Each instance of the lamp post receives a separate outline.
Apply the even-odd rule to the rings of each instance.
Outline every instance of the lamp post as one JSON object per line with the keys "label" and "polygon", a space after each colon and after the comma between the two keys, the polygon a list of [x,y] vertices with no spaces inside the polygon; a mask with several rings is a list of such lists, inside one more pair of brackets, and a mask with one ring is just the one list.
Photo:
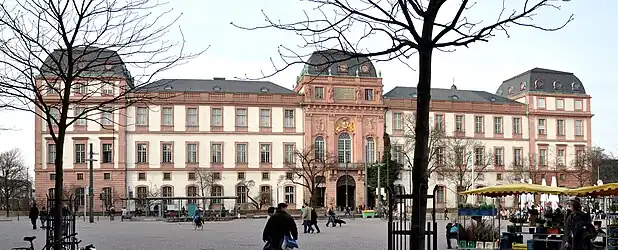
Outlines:
{"label": "lamp post", "polygon": [[348,182],[349,178],[348,179],[348,174],[347,169],[348,171],[349,157],[349,152],[346,151],[345,158],[345,186],[346,184],[345,195],[346,199],[345,201],[346,209],[350,208],[349,207],[349,196],[348,192],[349,188]]}
{"label": "lamp post", "polygon": [[95,154],[93,148],[93,143],[89,143],[89,158],[85,160],[89,162],[89,191],[88,189],[89,197],[89,223],[94,223],[93,209],[94,207],[94,171],[93,165],[95,161],[97,161],[94,157]]}

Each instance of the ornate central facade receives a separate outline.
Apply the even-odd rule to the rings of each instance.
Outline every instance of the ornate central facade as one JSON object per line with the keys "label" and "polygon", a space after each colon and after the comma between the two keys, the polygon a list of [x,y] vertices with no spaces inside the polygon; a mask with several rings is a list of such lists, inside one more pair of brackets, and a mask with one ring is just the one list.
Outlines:
{"label": "ornate central facade", "polygon": [[[268,194],[272,203],[285,202],[298,208],[309,199],[307,193],[290,170],[289,163],[296,160],[293,152],[311,148],[315,157],[333,156],[337,166],[325,172],[319,187],[319,206],[357,206],[365,203],[365,166],[377,161],[382,154],[384,132],[391,135],[396,160],[409,169],[404,159],[406,140],[406,119],[415,109],[416,89],[398,87],[383,95],[382,78],[367,58],[354,59],[331,65],[326,62],[345,56],[336,50],[313,53],[292,91],[266,81],[242,81],[217,78],[210,80],[170,79],[157,81],[142,89],[162,97],[146,106],[138,105],[102,116],[114,122],[105,127],[92,120],[76,122],[68,131],[64,157],[65,168],[64,187],[82,198],[88,184],[86,157],[88,145],[92,143],[99,159],[94,163],[95,197],[108,194],[119,199],[96,199],[95,208],[103,208],[111,203],[121,206],[123,197],[150,197],[237,196],[236,200],[213,200],[211,205],[222,205],[229,208],[237,204],[247,205],[260,193]],[[451,89],[432,89],[431,124],[444,129],[448,136],[472,138],[481,142],[484,149],[492,151],[493,164],[484,172],[477,185],[492,185],[511,181],[509,164],[527,157],[537,159],[544,178],[557,177],[564,186],[574,185],[574,178],[569,170],[548,167],[552,161],[561,167],[571,161],[576,153],[591,145],[590,100],[577,78],[570,73],[536,69],[504,82],[495,95],[486,92]],[[55,147],[40,119],[36,119],[36,195],[40,201],[53,192]],[[430,183],[441,187],[438,202],[454,207],[455,195],[448,192],[453,186],[442,177],[434,174]],[[204,193],[199,182],[201,172],[209,172],[214,182]],[[409,191],[409,174],[404,171],[399,181]]]}

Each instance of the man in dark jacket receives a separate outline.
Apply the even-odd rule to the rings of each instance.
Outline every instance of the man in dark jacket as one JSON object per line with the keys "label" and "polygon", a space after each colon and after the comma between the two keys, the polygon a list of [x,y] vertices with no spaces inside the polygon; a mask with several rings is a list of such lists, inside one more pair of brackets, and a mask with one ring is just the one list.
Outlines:
{"label": "man in dark jacket", "polygon": [[29,217],[31,221],[33,228],[33,230],[36,230],[37,228],[37,220],[39,216],[39,211],[35,203],[31,208],[29,212]]}
{"label": "man in dark jacket", "polygon": [[310,232],[313,232],[313,230],[312,226],[315,226],[315,228],[317,231],[317,233],[320,233],[320,229],[317,222],[318,217],[317,213],[315,209],[313,209],[312,208],[311,213],[310,227],[312,231]]}
{"label": "man in dark jacket", "polygon": [[563,239],[563,244],[562,248],[565,250],[588,250],[592,249],[591,239],[586,239],[585,232],[585,226],[591,223],[591,219],[589,215],[581,211],[581,203],[579,198],[573,198],[569,201],[570,211],[565,220],[565,225]]}
{"label": "man in dark jacket", "polygon": [[262,239],[271,247],[263,249],[281,250],[281,246],[284,236],[288,236],[295,240],[299,239],[298,238],[298,232],[297,227],[294,220],[292,216],[287,213],[287,204],[283,203],[279,203],[275,212],[270,218],[266,224],[263,233]]}

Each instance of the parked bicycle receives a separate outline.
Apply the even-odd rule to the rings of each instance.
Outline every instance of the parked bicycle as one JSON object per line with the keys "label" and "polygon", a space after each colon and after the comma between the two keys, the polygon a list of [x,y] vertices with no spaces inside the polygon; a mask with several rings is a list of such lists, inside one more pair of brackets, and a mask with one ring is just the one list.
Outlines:
{"label": "parked bicycle", "polygon": [[[77,240],[75,237],[78,233],[73,233],[75,234],[66,235],[62,237],[59,241],[51,242],[47,244],[43,247],[43,250],[53,250],[55,245],[59,243],[61,244],[61,250],[70,250],[71,246],[75,245],[76,249],[85,250],[97,250],[92,244],[90,244],[83,248],[79,248],[79,243],[81,243],[81,240]],[[31,245],[27,247],[21,247],[13,248],[10,250],[34,250],[34,243],[33,243],[37,236],[27,236],[22,239]]]}

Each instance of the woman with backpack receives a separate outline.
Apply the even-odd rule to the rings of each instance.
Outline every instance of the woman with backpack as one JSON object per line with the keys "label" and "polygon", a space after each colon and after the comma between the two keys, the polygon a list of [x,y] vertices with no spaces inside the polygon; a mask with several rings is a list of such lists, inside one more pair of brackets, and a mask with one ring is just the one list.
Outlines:
{"label": "woman with backpack", "polygon": [[596,230],[593,224],[592,226],[590,215],[581,211],[581,202],[579,198],[575,197],[570,199],[569,204],[569,208],[570,212],[565,219],[565,226],[562,244],[562,250],[592,250],[592,241],[596,236]]}

